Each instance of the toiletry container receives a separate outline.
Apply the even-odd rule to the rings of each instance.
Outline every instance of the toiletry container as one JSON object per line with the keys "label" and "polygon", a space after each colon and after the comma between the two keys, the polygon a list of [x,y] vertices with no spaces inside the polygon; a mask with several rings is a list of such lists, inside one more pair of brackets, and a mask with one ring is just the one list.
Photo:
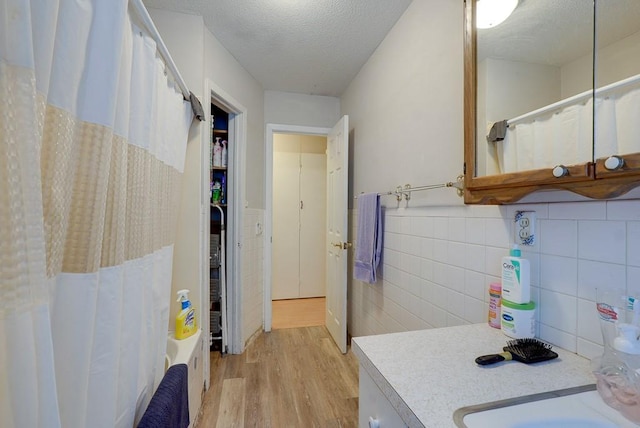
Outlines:
{"label": "toiletry container", "polygon": [[640,424],[640,298],[628,295],[625,288],[613,288],[596,289],[596,307],[603,340],[603,350],[602,354],[593,358],[591,362],[591,367],[596,379],[597,391],[604,402],[631,421]]}
{"label": "toiletry container", "polygon": [[508,336],[516,339],[525,338],[531,338],[535,337],[535,302],[530,302],[523,304],[517,304],[504,299],[503,295],[501,307],[501,330]]}
{"label": "toiletry container", "polygon": [[220,137],[216,137],[216,140],[213,146],[213,166],[216,167],[221,167],[222,165],[222,147],[220,141]]}
{"label": "toiletry container", "polygon": [[226,140],[222,140],[221,160],[221,166],[223,167],[227,167],[228,159],[227,142]]}
{"label": "toiletry container", "polygon": [[179,340],[189,337],[196,333],[197,329],[195,314],[195,310],[192,306],[188,296],[189,290],[185,289],[177,291],[178,298],[177,302],[181,302],[182,308],[176,318],[175,338]]}
{"label": "toiletry container", "polygon": [[212,203],[215,204],[219,204],[221,200],[222,185],[221,185],[220,181],[216,180],[215,180],[212,187]]}
{"label": "toiletry container", "polygon": [[514,245],[510,252],[509,256],[503,257],[502,262],[502,298],[516,304],[526,304],[530,302],[530,265],[528,260],[520,257],[521,253],[517,245]]}
{"label": "toiletry container", "polygon": [[221,193],[220,200],[221,204],[225,204],[226,202],[226,174],[225,172],[222,176],[221,181]]}
{"label": "toiletry container", "polygon": [[491,327],[499,329],[501,328],[501,283],[491,283],[489,290],[489,301],[488,322]]}

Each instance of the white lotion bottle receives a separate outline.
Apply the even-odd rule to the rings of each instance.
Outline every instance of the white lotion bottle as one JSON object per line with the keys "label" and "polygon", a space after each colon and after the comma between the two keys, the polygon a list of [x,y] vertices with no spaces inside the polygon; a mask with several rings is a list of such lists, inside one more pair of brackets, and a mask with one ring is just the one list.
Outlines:
{"label": "white lotion bottle", "polygon": [[220,137],[216,137],[216,140],[213,146],[213,160],[212,162],[214,167],[221,167],[222,165],[222,147],[220,143]]}
{"label": "white lotion bottle", "polygon": [[517,245],[514,245],[510,252],[509,256],[503,257],[502,262],[502,297],[503,299],[516,304],[525,304],[529,303],[531,299],[530,290],[530,264],[528,260],[520,257],[521,252]]}

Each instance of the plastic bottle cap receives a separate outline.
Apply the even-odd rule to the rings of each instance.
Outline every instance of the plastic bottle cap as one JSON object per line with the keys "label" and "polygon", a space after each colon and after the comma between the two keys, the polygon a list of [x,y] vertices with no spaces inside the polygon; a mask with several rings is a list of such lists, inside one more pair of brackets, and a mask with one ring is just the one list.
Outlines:
{"label": "plastic bottle cap", "polygon": [[521,251],[518,246],[517,244],[514,244],[510,252],[510,255],[516,257],[520,257],[521,255]]}
{"label": "plastic bottle cap", "polygon": [[502,300],[502,305],[508,308],[516,310],[523,310],[527,311],[534,310],[535,308],[535,302],[531,301],[527,303],[520,304],[516,303],[503,299]]}

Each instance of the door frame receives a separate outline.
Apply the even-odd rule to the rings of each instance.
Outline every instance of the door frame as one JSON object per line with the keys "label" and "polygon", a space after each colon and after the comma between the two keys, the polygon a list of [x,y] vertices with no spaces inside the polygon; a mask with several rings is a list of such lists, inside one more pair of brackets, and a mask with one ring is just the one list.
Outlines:
{"label": "door frame", "polygon": [[270,332],[272,328],[272,309],[271,305],[272,293],[272,242],[273,220],[273,145],[274,134],[281,133],[299,134],[321,136],[327,136],[332,128],[267,123],[266,127],[265,162],[265,204],[264,247],[263,308],[264,319],[263,322],[265,332]]}
{"label": "door frame", "polygon": [[[210,79],[205,79],[205,87],[204,108],[207,126],[202,126],[201,141],[201,226],[201,245],[200,254],[202,270],[201,275],[202,279],[200,301],[201,327],[204,333],[203,348],[204,356],[208,355],[210,326],[209,317],[209,302],[210,296],[209,267],[210,215],[209,150],[211,127],[211,114],[209,106],[212,102],[229,113],[229,137],[233,141],[228,150],[229,163],[233,169],[229,171],[232,175],[231,194],[234,200],[227,206],[227,215],[225,219],[227,243],[226,247],[227,285],[231,279],[232,287],[227,287],[227,353],[240,354],[245,349],[242,337],[242,278],[241,274],[242,258],[242,225],[246,180],[246,149],[247,109]],[[209,389],[210,375],[210,358],[204,357],[204,366],[205,388]]]}

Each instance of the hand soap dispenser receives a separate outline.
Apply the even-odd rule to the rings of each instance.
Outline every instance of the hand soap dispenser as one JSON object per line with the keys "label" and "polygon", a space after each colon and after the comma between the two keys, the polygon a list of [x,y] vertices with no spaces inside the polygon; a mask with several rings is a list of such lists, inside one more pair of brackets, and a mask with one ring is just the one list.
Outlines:
{"label": "hand soap dispenser", "polygon": [[227,167],[228,161],[228,155],[227,142],[226,140],[222,140],[221,160],[221,166],[223,167]]}
{"label": "hand soap dispenser", "polygon": [[176,318],[175,338],[179,340],[192,336],[197,331],[197,327],[195,317],[195,310],[192,306],[188,296],[189,290],[185,289],[177,291],[178,298],[177,301],[182,303],[182,308]]}
{"label": "hand soap dispenser", "polygon": [[529,261],[521,257],[521,252],[517,245],[514,245],[510,252],[509,256],[503,257],[502,262],[502,298],[516,304],[528,304],[530,301],[530,266]]}
{"label": "hand soap dispenser", "polygon": [[216,140],[213,146],[212,152],[213,156],[213,160],[212,162],[214,167],[221,167],[222,165],[222,147],[220,141],[220,137],[216,137]]}

